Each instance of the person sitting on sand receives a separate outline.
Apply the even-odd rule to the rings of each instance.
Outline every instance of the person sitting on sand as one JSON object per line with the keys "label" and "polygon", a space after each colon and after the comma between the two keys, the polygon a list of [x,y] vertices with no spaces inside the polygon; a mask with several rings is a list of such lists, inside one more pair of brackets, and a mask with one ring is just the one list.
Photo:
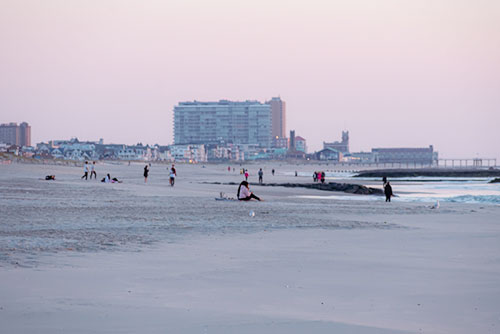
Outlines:
{"label": "person sitting on sand", "polygon": [[112,178],[111,177],[109,173],[108,173],[105,178],[102,179],[101,182],[106,183],[122,183],[122,181],[118,180],[116,177]]}
{"label": "person sitting on sand", "polygon": [[261,201],[261,199],[252,193],[249,189],[249,185],[247,181],[242,181],[239,186],[238,189],[237,196],[238,200],[243,201],[250,201],[252,198]]}
{"label": "person sitting on sand", "polygon": [[111,182],[111,178],[109,173],[100,181],[104,183],[109,183]]}
{"label": "person sitting on sand", "polygon": [[45,180],[55,180],[55,175],[47,175],[45,178]]}

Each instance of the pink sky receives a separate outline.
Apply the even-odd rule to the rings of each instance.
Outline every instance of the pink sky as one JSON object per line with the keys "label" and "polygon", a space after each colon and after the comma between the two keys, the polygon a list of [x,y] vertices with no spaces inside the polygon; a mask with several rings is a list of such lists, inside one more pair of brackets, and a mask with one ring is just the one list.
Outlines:
{"label": "pink sky", "polygon": [[102,137],[107,142],[172,144],[172,109],[177,102],[186,100],[253,99],[264,101],[279,94],[287,103],[287,128],[306,138],[311,149],[319,149],[323,142],[340,139],[341,130],[349,129],[351,138],[351,151],[368,150],[374,147],[426,146],[433,144],[442,157],[500,157],[500,0],[411,0],[280,1],[262,0],[163,1],[49,0],[39,1],[1,0],[0,8],[0,122],[30,122],[34,142],[77,137],[83,140],[96,140]]}

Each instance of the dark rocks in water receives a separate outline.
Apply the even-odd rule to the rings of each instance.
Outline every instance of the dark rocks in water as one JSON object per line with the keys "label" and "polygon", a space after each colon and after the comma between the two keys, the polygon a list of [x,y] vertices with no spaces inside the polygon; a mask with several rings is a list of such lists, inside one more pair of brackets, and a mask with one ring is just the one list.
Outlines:
{"label": "dark rocks in water", "polygon": [[[383,195],[384,193],[382,189],[377,188],[367,187],[363,185],[342,183],[329,182],[324,184],[320,183],[265,183],[261,184],[255,183],[249,183],[250,185],[255,186],[281,187],[314,189],[326,191],[331,191],[344,192],[353,194],[374,195]],[[201,183],[208,184],[240,185],[239,183],[231,182],[226,183],[214,182],[203,182]]]}
{"label": "dark rocks in water", "polygon": [[390,177],[394,178],[399,177],[417,177],[421,176],[434,177],[493,177],[500,176],[500,169],[495,169],[491,168],[487,170],[485,169],[449,169],[435,168],[433,169],[385,169],[365,171],[359,173],[354,177]]}
{"label": "dark rocks in water", "polygon": [[298,187],[310,189],[314,189],[326,191],[333,191],[344,192],[353,194],[378,195],[382,195],[383,191],[382,189],[367,187],[362,185],[354,184],[340,183],[330,182],[325,184],[319,183],[270,183],[262,184],[262,186],[269,186]]}
{"label": "dark rocks in water", "polygon": [[500,183],[500,178],[496,178],[490,181],[488,182],[491,183]]}

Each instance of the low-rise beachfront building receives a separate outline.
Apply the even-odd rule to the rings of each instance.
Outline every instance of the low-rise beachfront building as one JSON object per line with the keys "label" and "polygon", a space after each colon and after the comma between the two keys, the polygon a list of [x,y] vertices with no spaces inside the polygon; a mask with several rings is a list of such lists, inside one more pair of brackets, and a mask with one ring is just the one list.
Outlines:
{"label": "low-rise beachfront building", "polygon": [[323,142],[323,149],[330,148],[334,149],[343,154],[348,153],[349,153],[349,131],[342,131],[342,139],[341,141],[329,142]]}
{"label": "low-rise beachfront building", "polygon": [[207,155],[205,149],[205,145],[201,144],[188,144],[186,145],[171,145],[170,148],[171,156],[174,161],[181,161],[193,163],[202,162],[207,162]]}
{"label": "low-rise beachfront building", "polygon": [[343,154],[342,161],[343,162],[352,163],[369,164],[374,163],[374,155],[370,152],[352,152],[354,153],[349,153]]}
{"label": "low-rise beachfront building", "polygon": [[300,136],[296,136],[295,139],[295,149],[302,152],[307,153],[307,150],[306,139]]}
{"label": "low-rise beachfront building", "polygon": [[337,149],[329,148],[329,147],[315,153],[315,156],[317,160],[326,161],[330,161],[337,162],[341,161],[342,157],[342,153],[336,150]]}
{"label": "low-rise beachfront building", "polygon": [[438,158],[438,152],[434,152],[433,145],[428,146],[430,147],[412,148],[373,148],[372,151],[373,156],[376,163],[389,163],[410,164],[429,165],[429,166],[437,164]]}
{"label": "low-rise beachfront building", "polygon": [[244,154],[240,150],[239,145],[206,145],[207,159],[209,161],[244,161]]}
{"label": "low-rise beachfront building", "polygon": [[116,152],[116,158],[120,160],[127,160],[151,161],[152,155],[151,148],[147,145],[145,146],[140,143],[132,146],[126,146]]}
{"label": "low-rise beachfront building", "polygon": [[272,140],[272,148],[283,148],[288,149],[289,147],[289,140],[287,137],[283,137],[275,136]]}

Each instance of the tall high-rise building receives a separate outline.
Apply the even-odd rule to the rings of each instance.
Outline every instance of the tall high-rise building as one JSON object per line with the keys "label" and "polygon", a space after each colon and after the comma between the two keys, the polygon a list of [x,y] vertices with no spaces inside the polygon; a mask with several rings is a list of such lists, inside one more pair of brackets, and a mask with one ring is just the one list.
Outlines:
{"label": "tall high-rise building", "polygon": [[270,147],[271,143],[271,128],[272,124],[271,111],[271,106],[257,101],[250,101],[238,102],[223,100],[216,102],[180,102],[174,109],[174,144],[217,144],[224,143],[257,145],[263,147]]}
{"label": "tall high-rise building", "polygon": [[12,145],[23,146],[31,146],[31,128],[28,123],[24,122],[19,125],[11,122],[12,123],[0,124],[0,143],[4,143]]}
{"label": "tall high-rise building", "polygon": [[296,149],[295,134],[295,130],[291,130],[290,132],[289,145],[289,150],[291,151],[295,151]]}
{"label": "tall high-rise building", "polygon": [[24,122],[20,124],[19,129],[19,146],[31,146],[31,127],[28,123]]}
{"label": "tall high-rise building", "polygon": [[273,97],[269,102],[265,102],[271,106],[272,122],[272,137],[277,138],[275,137],[282,138],[286,137],[286,102],[279,97]]}
{"label": "tall high-rise building", "polygon": [[0,125],[0,143],[3,143],[13,145],[18,145],[19,141],[19,129],[17,125],[17,123],[6,123]]}

